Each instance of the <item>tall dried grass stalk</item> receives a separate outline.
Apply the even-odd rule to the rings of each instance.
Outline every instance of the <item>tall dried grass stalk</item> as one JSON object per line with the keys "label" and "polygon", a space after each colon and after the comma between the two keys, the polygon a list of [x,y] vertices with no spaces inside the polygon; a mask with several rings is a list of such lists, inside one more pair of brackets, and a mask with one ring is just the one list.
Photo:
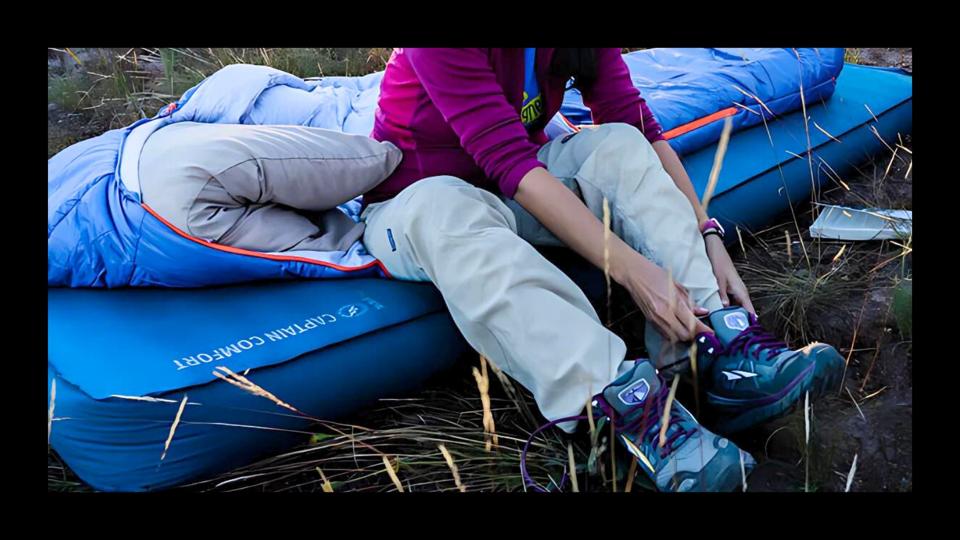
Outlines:
{"label": "tall dried grass stalk", "polygon": [[669,426],[669,417],[679,382],[679,375],[674,375],[670,390],[664,407],[663,415],[661,419],[661,426],[659,436],[658,448],[664,448],[666,441],[666,433]]}
{"label": "tall dried grass stalk", "polygon": [[[219,366],[213,371],[213,375],[252,394],[269,400],[282,407],[304,416],[309,416],[291,405],[281,400],[270,392],[257,385],[242,375],[236,373],[224,366]],[[216,370],[222,371],[222,373]]]}
{"label": "tall dried grass stalk", "polygon": [[51,382],[50,398],[50,402],[48,412],[48,445],[49,447],[52,428],[52,423],[54,416],[55,405],[56,391],[56,378],[53,378]]}
{"label": "tall dried grass stalk", "polygon": [[714,160],[708,179],[708,183],[701,202],[702,209],[706,212],[715,189],[729,140],[732,129],[732,121],[731,117],[726,117],[724,123]]}
{"label": "tall dried grass stalk", "polygon": [[572,487],[572,491],[577,494],[579,491],[578,481],[576,469],[576,463],[572,443],[568,442],[567,447],[570,476]]}
{"label": "tall dried grass stalk", "polygon": [[845,492],[849,492],[851,488],[857,468],[857,464],[858,454],[855,454],[850,470],[847,476],[845,488]]}
{"label": "tall dried grass stalk", "polygon": [[480,394],[483,411],[483,420],[485,444],[485,449],[489,452],[494,447],[499,447],[498,439],[491,407],[491,403],[489,393],[489,379],[487,371],[487,359],[481,355],[480,360],[482,370],[477,370],[476,366],[472,370],[473,375],[477,383]]}
{"label": "tall dried grass stalk", "polygon": [[188,400],[188,396],[184,394],[173,422],[171,425],[169,433],[164,445],[164,449],[161,456],[160,461],[164,460],[176,431],[179,424],[184,410]]}
{"label": "tall dried grass stalk", "polygon": [[[440,443],[438,447],[446,462],[451,471],[455,484],[460,492],[465,492],[466,488],[462,483],[458,468],[451,455],[444,444]],[[573,485],[576,485],[575,480]]]}
{"label": "tall dried grass stalk", "polygon": [[390,461],[386,455],[382,455],[382,460],[385,470],[399,492],[404,492],[403,487]]}
{"label": "tall dried grass stalk", "polygon": [[792,266],[793,263],[792,250],[792,246],[790,234],[788,230],[784,230],[786,250],[788,261]]}
{"label": "tall dried grass stalk", "polygon": [[628,471],[628,474],[624,491],[626,493],[631,493],[637,469],[637,459],[633,458],[631,461],[630,467]]}
{"label": "tall dried grass stalk", "polygon": [[330,493],[334,492],[332,485],[318,465],[316,469],[320,476],[322,481],[322,491],[326,493]]}

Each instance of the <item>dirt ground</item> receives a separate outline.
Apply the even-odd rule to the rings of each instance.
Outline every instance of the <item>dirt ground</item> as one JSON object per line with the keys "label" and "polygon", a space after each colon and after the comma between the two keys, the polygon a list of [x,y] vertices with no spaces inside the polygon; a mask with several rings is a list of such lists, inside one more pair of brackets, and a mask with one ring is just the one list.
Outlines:
{"label": "dirt ground", "polygon": [[[853,458],[857,454],[857,467],[851,491],[912,491],[912,343],[901,336],[891,306],[895,292],[890,279],[904,271],[900,261],[888,265],[869,280],[865,292],[841,298],[824,320],[822,340],[833,344],[850,357],[844,388],[840,395],[813,404],[811,444],[811,477],[817,478],[819,490],[843,491]],[[766,459],[750,478],[751,491],[781,491],[804,484],[805,469],[800,466],[803,422],[801,410],[778,426],[770,426],[743,443],[756,454],[762,449]],[[891,153],[885,152],[860,168],[861,174],[847,182],[852,190],[837,189],[825,197],[828,202],[862,208],[860,195],[891,208],[912,209],[912,171],[907,174],[913,156],[902,151],[891,163]],[[859,49],[858,63],[902,68],[912,73],[912,49]],[[895,246],[874,247],[882,253],[886,247],[894,247],[893,256],[900,249]],[[910,137],[905,137],[904,148],[911,149]],[[903,262],[909,272],[910,255]]]}
{"label": "dirt ground", "polygon": [[859,64],[902,68],[912,73],[912,49],[908,48],[864,48],[860,49],[851,49],[850,54],[854,55],[854,60]]}

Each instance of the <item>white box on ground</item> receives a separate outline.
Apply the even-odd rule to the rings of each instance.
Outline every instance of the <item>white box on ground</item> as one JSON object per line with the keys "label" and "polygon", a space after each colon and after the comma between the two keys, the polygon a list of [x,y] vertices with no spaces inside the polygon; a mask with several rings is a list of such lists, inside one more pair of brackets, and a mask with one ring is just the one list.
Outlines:
{"label": "white box on ground", "polygon": [[908,210],[870,209],[859,209],[830,205],[821,205],[822,211],[809,230],[812,237],[817,238],[856,241],[908,238],[912,230],[912,211]]}

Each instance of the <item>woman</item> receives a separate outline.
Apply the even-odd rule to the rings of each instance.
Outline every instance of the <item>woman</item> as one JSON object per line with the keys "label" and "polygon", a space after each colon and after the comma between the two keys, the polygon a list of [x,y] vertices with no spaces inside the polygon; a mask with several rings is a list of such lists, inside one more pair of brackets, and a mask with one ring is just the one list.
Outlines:
{"label": "woman", "polygon": [[[531,391],[543,415],[570,433],[576,427],[572,418],[590,402],[617,427],[619,439],[663,491],[733,490],[741,482],[741,463],[752,469],[753,458],[701,426],[681,404],[672,406],[664,436],[660,437],[662,412],[669,388],[655,370],[687,360],[691,342],[696,341],[698,373],[718,419],[715,430],[731,433],[783,413],[808,389],[816,394],[837,381],[842,359],[832,347],[818,344],[793,352],[759,328],[747,290],[724,248],[722,228],[704,212],[680,160],[661,135],[661,128],[634,86],[618,49],[396,49],[386,67],[372,137],[398,145],[405,156],[391,176],[365,196],[365,246],[396,278],[433,282],[443,295],[456,324],[471,345]],[[627,289],[647,319],[646,344],[653,360],[625,361],[625,343],[604,327],[582,291],[530,245],[567,245]],[[572,77],[598,126],[548,142],[542,128],[559,109],[565,88]],[[602,214],[605,200],[609,205],[612,232],[605,248]]]}

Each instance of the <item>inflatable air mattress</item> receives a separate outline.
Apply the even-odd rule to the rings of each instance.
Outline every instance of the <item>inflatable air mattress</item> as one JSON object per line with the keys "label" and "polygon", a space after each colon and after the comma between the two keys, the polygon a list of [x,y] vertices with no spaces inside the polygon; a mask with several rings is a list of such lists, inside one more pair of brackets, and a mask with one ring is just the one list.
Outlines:
{"label": "inflatable air mattress", "polygon": [[[219,379],[214,372],[230,377],[223,367],[246,378],[307,415],[328,420],[340,417],[375,399],[410,391],[458,357],[466,348],[433,285],[372,279],[264,283],[193,290],[137,289],[48,289],[48,383],[54,415],[50,435],[51,445],[79,477],[96,489],[110,491],[142,491],[167,487],[248,463],[259,456],[289,447],[310,432],[311,420]],[[184,397],[188,401],[165,457],[160,461],[171,426]]]}

